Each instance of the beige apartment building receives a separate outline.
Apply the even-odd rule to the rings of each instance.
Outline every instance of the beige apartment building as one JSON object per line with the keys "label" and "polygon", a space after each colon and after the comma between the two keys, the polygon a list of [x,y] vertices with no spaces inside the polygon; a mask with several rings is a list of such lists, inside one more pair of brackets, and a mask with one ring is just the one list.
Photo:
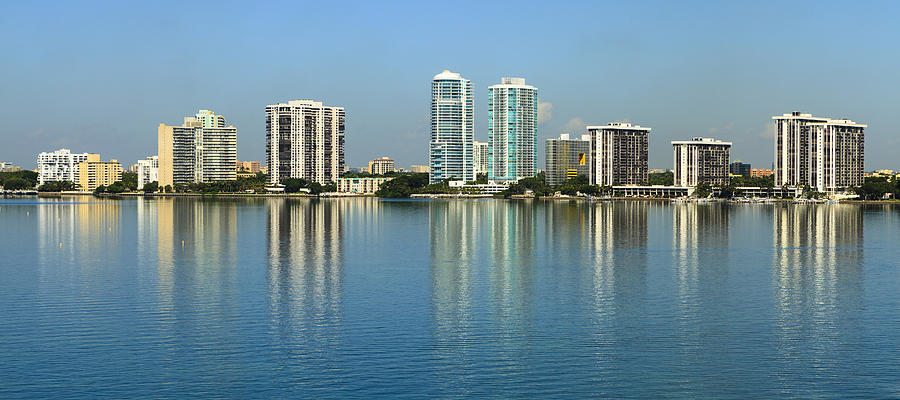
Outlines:
{"label": "beige apartment building", "polygon": [[386,173],[395,171],[395,164],[394,160],[387,157],[382,157],[377,159],[373,160],[368,163],[369,172],[372,174],[379,175]]}
{"label": "beige apartment building", "polygon": [[366,194],[374,194],[379,189],[380,185],[392,179],[391,177],[368,177],[366,178],[338,178],[336,182],[337,190],[339,192]]}
{"label": "beige apartment building", "polygon": [[241,172],[247,172],[253,174],[257,174],[255,173],[261,172],[260,161],[236,161],[236,172],[240,173]]}
{"label": "beige apartment building", "polygon": [[225,126],[225,119],[207,110],[201,110],[195,117],[184,117],[184,123],[180,126],[171,126],[161,123],[158,128],[159,186],[163,187],[176,184],[180,184],[232,180],[236,180],[237,129],[233,126]]}
{"label": "beige apartment building", "polygon": [[78,163],[78,178],[76,182],[80,190],[92,191],[101,186],[108,186],[122,179],[122,168],[120,163],[114,159],[106,162],[100,161],[99,154],[89,154],[86,161]]}

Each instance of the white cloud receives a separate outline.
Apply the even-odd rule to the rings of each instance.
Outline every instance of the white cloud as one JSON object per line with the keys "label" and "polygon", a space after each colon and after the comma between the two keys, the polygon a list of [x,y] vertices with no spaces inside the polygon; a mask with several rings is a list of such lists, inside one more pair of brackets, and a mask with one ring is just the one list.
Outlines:
{"label": "white cloud", "polygon": [[775,123],[773,122],[769,122],[768,124],[767,122],[765,129],[761,132],[760,132],[759,136],[763,138],[774,138],[775,136]]}
{"label": "white cloud", "polygon": [[579,134],[586,133],[586,125],[587,125],[583,119],[579,117],[575,117],[568,121],[563,127],[563,133]]}
{"label": "white cloud", "polygon": [[552,119],[553,105],[551,102],[539,102],[538,107],[538,124],[543,124],[550,121]]}

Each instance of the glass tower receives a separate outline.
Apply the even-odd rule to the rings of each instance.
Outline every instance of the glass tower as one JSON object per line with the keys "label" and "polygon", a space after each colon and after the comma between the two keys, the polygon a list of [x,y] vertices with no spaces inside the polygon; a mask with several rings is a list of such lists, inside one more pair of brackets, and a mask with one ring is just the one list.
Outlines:
{"label": "glass tower", "polygon": [[471,82],[458,74],[446,70],[433,77],[432,86],[431,117],[431,136],[429,145],[430,183],[435,183],[447,179],[469,181],[475,181],[473,153],[474,131],[474,102]]}
{"label": "glass tower", "polygon": [[488,109],[489,179],[514,181],[523,178],[534,176],[536,171],[536,151],[538,108],[537,88],[525,84],[525,78],[502,78],[501,84],[489,86]]}

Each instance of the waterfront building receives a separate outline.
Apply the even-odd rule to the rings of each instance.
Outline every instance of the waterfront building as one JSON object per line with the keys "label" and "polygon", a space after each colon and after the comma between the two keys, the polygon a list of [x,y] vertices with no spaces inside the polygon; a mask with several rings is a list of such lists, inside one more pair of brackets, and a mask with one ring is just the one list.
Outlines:
{"label": "waterfront building", "polygon": [[368,163],[368,167],[371,174],[377,175],[381,175],[386,173],[395,171],[395,165],[394,160],[387,157],[383,157],[373,160]]}
{"label": "waterfront building", "polygon": [[674,186],[687,187],[692,187],[704,181],[713,186],[721,186],[729,183],[729,156],[732,143],[709,138],[696,137],[688,141],[672,141],[674,157]]}
{"label": "waterfront building", "polygon": [[107,162],[100,161],[98,154],[91,154],[86,161],[80,162],[78,166],[78,179],[76,183],[80,190],[88,191],[92,191],[101,186],[108,186],[122,179],[122,168],[120,163],[114,159]]}
{"label": "waterfront building", "polygon": [[470,181],[475,180],[473,152],[474,132],[474,98],[471,81],[458,74],[445,70],[432,79],[431,114],[431,133],[429,149],[430,184],[448,179]]}
{"label": "waterfront building", "polygon": [[411,172],[416,173],[429,173],[431,168],[427,165],[411,165],[410,170]]}
{"label": "waterfront building", "polygon": [[24,170],[21,167],[13,165],[10,163],[6,163],[6,165],[0,171],[1,172],[19,172]]}
{"label": "waterfront building", "polygon": [[751,168],[750,173],[750,177],[766,177],[774,175],[774,171],[773,169],[755,168]]}
{"label": "waterfront building", "polygon": [[171,126],[161,123],[158,128],[158,183],[162,187],[179,184],[232,180],[236,179],[235,168],[237,148],[237,129],[233,126],[224,126],[224,116],[209,115],[208,110],[202,110],[195,117],[184,117],[184,123],[180,126]]}
{"label": "waterfront building", "polygon": [[78,180],[78,167],[81,162],[88,161],[89,157],[94,160],[94,156],[99,162],[99,154],[83,153],[73,153],[68,149],[60,149],[53,152],[43,152],[39,154],[37,159],[38,171],[38,186],[42,185],[47,182],[68,181],[76,184]]}
{"label": "waterfront building", "polygon": [[537,88],[526,84],[525,78],[503,77],[500,84],[491,85],[488,89],[488,140],[489,152],[488,156],[489,170],[488,179],[493,180],[514,181],[535,175],[537,152],[537,117],[538,101]]}
{"label": "waterfront building", "polygon": [[601,126],[588,126],[587,129],[591,138],[591,155],[592,170],[590,178],[592,184],[604,186],[623,185],[638,185],[648,181],[648,144],[650,128],[622,122],[617,122]]}
{"label": "waterfront building", "polygon": [[798,112],[771,117],[775,120],[775,186],[807,186],[819,192],[830,192],[841,191],[863,184],[864,152],[864,131],[867,125],[854,122],[848,119],[837,119],[814,117],[810,114]]}
{"label": "waterfront building", "polygon": [[489,146],[488,142],[483,142],[473,141],[473,147],[474,173],[477,179],[477,174],[487,174],[489,171]]}
{"label": "waterfront building", "polygon": [[366,194],[374,194],[379,189],[380,185],[394,178],[391,177],[366,177],[364,178],[338,178],[336,182],[337,190],[339,192]]}
{"label": "waterfront building", "polygon": [[142,190],[145,184],[152,182],[159,182],[159,156],[150,156],[143,160],[138,160],[136,164],[137,166],[136,170],[137,180],[137,189]]}
{"label": "waterfront building", "polygon": [[237,161],[235,167],[237,172],[245,172],[249,173],[254,174],[261,172],[260,161]]}
{"label": "waterfront building", "polygon": [[286,103],[273,104],[266,107],[266,160],[270,184],[277,184],[288,178],[299,178],[325,185],[331,182],[336,182],[344,168],[345,112],[343,107],[324,106],[322,102],[310,100],[292,100]]}
{"label": "waterfront building", "polygon": [[736,160],[730,164],[729,168],[729,172],[731,175],[749,177],[752,168],[750,163],[744,163],[740,160]]}
{"label": "waterfront building", "polygon": [[547,139],[545,151],[546,163],[546,168],[545,175],[547,184],[554,186],[564,183],[567,179],[571,179],[581,175],[590,177],[591,162],[590,155],[591,136],[587,134],[582,135],[575,139],[570,139],[570,134],[561,134],[558,139]]}

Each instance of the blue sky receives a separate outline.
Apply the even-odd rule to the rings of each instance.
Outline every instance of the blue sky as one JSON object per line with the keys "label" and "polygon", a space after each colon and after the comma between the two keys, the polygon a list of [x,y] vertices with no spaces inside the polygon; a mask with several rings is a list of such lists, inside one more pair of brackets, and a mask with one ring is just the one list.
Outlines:
{"label": "blue sky", "polygon": [[16,2],[3,5],[0,15],[0,122],[0,158],[33,169],[37,153],[66,147],[78,152],[100,152],[103,159],[117,158],[126,165],[156,152],[156,126],[161,122],[174,124],[201,108],[215,110],[238,128],[239,159],[263,160],[265,139],[264,108],[268,104],[307,97],[347,108],[346,162],[358,167],[374,157],[391,156],[402,166],[426,163],[430,78],[444,69],[462,73],[476,86],[476,138],[486,140],[486,88],[504,76],[522,76],[538,88],[545,113],[539,128],[540,164],[543,168],[543,139],[565,132],[579,133],[585,125],[624,120],[651,127],[650,168],[671,168],[671,140],[707,135],[735,142],[731,156],[767,168],[772,162],[771,116],[797,110],[867,123],[866,168],[900,168],[895,156],[900,149],[900,94],[900,29],[896,23],[900,2],[592,2],[256,2]]}

